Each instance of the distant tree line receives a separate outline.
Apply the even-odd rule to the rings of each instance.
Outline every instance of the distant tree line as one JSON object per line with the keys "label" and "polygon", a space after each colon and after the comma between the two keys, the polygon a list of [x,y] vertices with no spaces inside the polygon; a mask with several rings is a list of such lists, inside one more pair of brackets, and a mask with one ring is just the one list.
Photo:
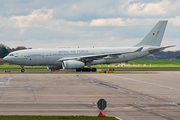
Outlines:
{"label": "distant tree line", "polygon": [[158,52],[154,54],[155,58],[158,59],[180,59],[180,51],[160,51],[162,52]]}
{"label": "distant tree line", "polygon": [[1,43],[0,44],[0,58],[2,58],[9,54],[11,52],[24,49],[33,49],[31,48],[27,48],[23,46],[19,46],[15,48],[11,48]]}
{"label": "distant tree line", "polygon": [[[158,52],[154,54],[150,55],[146,57],[143,58],[148,59],[180,59],[180,51],[160,51],[162,52]],[[23,46],[19,46],[15,48],[11,48],[5,45],[0,43],[0,58],[2,58],[9,54],[11,52],[24,49],[33,49],[31,48],[27,48]]]}

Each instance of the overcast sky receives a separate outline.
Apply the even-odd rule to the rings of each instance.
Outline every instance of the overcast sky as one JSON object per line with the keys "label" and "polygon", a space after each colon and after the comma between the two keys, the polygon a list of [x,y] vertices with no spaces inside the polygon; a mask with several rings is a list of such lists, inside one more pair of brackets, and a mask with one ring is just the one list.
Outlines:
{"label": "overcast sky", "polygon": [[176,47],[167,49],[170,50],[180,50],[180,0],[0,0],[0,42],[10,47],[22,46],[36,48],[48,48],[71,47],[119,47],[132,46],[139,42],[150,30],[159,20],[167,20],[169,21],[167,26],[162,45],[176,45]]}

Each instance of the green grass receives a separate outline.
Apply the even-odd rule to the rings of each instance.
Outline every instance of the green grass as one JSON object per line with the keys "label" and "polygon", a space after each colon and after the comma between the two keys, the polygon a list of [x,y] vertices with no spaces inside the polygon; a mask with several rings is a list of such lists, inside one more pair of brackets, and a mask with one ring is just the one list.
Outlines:
{"label": "green grass", "polygon": [[96,65],[93,67],[100,68],[180,68],[180,60],[136,60],[132,61],[127,62],[129,63],[118,64],[102,65]]}
{"label": "green grass", "polygon": [[[0,69],[8,69],[6,68],[11,69],[20,69],[20,67],[21,66],[17,65],[12,64],[12,65],[8,63],[4,63],[3,65],[0,65]],[[30,66],[26,66],[23,68],[28,69],[46,69],[46,66],[32,66],[34,67]]]}
{"label": "green grass", "polygon": [[137,64],[142,65],[146,64],[147,65],[151,65],[153,67],[157,67],[161,66],[168,67],[180,67],[180,60],[133,60],[135,61],[130,61],[129,64]]}
{"label": "green grass", "polygon": [[93,67],[96,67],[98,69],[103,69],[114,68],[116,72],[117,71],[180,71],[180,60],[145,60],[139,59],[141,60],[135,60],[127,62],[129,63],[116,64],[104,65],[106,64],[102,65],[96,65]]}
{"label": "green grass", "polygon": [[98,117],[82,116],[0,116],[0,120],[116,120],[115,118],[111,117]]}
{"label": "green grass", "polygon": [[[107,64],[96,65],[92,66],[98,69],[107,70],[109,68],[114,68],[116,72],[117,71],[180,71],[180,60],[144,60],[140,59],[140,60],[129,61],[128,63],[118,64],[111,64],[107,65]],[[46,66],[33,66],[35,67],[29,66],[25,66],[26,73],[52,73],[48,70],[47,70]],[[2,64],[4,65],[0,65],[0,73],[4,73],[5,70],[10,70],[12,74],[13,73],[21,73],[20,70],[20,66],[18,65],[10,65],[7,63]],[[54,72],[57,73],[75,73],[75,70],[59,70],[62,72]]]}

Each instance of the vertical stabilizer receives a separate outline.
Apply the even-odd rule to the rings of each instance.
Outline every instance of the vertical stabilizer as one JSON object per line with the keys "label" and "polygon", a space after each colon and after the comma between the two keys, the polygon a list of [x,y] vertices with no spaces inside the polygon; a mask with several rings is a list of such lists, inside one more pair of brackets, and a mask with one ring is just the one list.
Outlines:
{"label": "vertical stabilizer", "polygon": [[166,26],[168,21],[159,21],[153,28],[145,37],[141,42],[134,46],[160,46],[164,33]]}

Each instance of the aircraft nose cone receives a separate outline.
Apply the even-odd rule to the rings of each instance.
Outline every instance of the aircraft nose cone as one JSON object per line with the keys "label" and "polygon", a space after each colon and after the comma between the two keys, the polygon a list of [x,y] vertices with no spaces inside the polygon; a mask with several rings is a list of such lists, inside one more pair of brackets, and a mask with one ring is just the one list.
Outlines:
{"label": "aircraft nose cone", "polygon": [[9,60],[7,56],[3,58],[3,60],[8,62]]}

